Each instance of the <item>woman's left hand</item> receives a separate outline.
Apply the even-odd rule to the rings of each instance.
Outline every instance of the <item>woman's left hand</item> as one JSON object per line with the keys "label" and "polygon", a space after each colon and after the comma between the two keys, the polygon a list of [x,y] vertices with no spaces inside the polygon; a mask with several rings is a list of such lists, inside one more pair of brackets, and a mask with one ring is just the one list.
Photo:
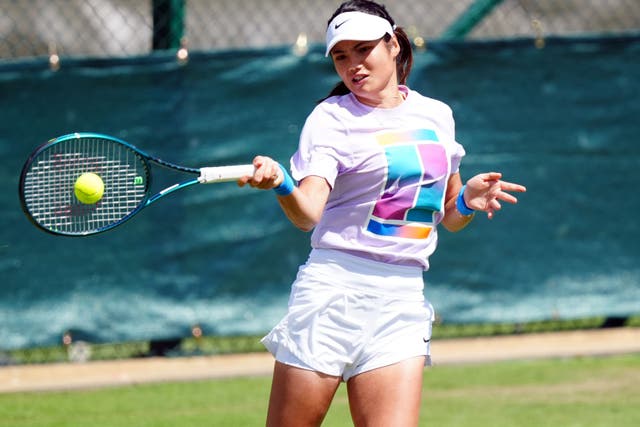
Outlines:
{"label": "woman's left hand", "polygon": [[489,172],[477,175],[468,180],[466,184],[466,188],[463,196],[466,205],[473,210],[486,212],[489,219],[493,218],[495,212],[502,208],[500,201],[508,202],[513,204],[517,203],[517,198],[507,192],[525,192],[526,188],[519,184],[507,182],[501,180],[502,174],[498,172]]}

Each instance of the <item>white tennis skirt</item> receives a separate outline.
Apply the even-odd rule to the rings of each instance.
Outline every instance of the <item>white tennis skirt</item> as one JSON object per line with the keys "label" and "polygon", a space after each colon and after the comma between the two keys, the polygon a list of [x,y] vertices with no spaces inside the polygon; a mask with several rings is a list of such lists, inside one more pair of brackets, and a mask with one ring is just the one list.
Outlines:
{"label": "white tennis skirt", "polygon": [[425,363],[430,365],[430,342],[434,311],[430,303],[424,298],[422,269],[418,267],[397,266],[370,260],[335,250],[313,249],[307,263],[300,267],[297,277],[292,286],[287,315],[261,341],[280,363],[342,377],[344,381],[357,374],[397,363],[413,357],[425,356]]}

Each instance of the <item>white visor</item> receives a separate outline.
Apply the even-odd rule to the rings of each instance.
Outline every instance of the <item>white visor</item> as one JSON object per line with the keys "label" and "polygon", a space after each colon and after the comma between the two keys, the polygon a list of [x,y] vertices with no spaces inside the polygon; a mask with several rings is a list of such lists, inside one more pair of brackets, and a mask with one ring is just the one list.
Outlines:
{"label": "white visor", "polygon": [[382,38],[385,34],[394,35],[394,31],[389,21],[381,17],[361,12],[346,12],[338,15],[331,21],[327,29],[326,36],[326,51],[325,56],[329,56],[331,49],[338,43],[344,40],[369,41]]}

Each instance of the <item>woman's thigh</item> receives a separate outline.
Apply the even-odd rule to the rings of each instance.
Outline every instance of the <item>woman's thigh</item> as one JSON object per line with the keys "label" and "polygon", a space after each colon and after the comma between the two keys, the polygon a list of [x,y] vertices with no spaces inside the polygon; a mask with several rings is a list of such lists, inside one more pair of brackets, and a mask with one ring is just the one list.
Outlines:
{"label": "woman's thigh", "polygon": [[395,364],[380,368],[357,375],[348,380],[347,385],[350,407],[355,427],[394,426],[418,426],[421,403],[422,383],[425,357],[415,357]]}
{"label": "woman's thigh", "polygon": [[294,426],[298,427],[317,426],[321,425],[337,389],[341,382],[341,378],[327,375],[317,372],[303,369],[276,362],[275,364],[267,420],[267,427],[281,427]]}

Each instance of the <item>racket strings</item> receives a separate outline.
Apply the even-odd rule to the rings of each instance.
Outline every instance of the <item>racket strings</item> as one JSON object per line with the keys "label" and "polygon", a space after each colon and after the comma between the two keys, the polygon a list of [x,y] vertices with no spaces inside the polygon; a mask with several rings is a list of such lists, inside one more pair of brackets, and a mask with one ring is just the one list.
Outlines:
{"label": "racket strings", "polygon": [[[137,153],[125,146],[109,140],[85,137],[68,139],[52,145],[41,152],[33,160],[24,182],[24,198],[26,206],[34,220],[47,229],[65,234],[84,234],[112,226],[134,212],[144,201],[147,193],[149,173],[146,163]],[[96,204],[84,204],[78,201],[74,194],[74,186],[78,177],[85,172],[92,172],[100,176],[104,184],[104,195]]]}

